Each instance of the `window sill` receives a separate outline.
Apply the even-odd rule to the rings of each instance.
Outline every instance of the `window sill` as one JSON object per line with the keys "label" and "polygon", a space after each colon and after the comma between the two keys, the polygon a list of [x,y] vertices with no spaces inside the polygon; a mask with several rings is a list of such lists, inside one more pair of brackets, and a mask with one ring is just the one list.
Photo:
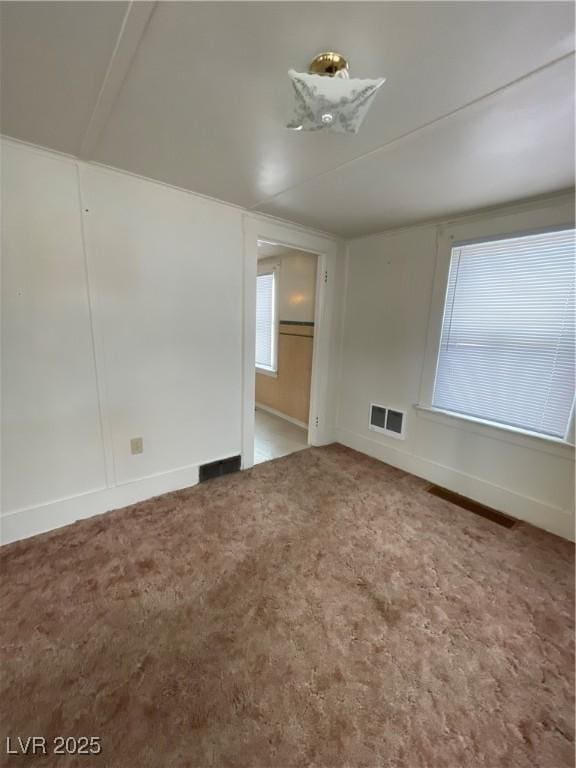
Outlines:
{"label": "window sill", "polygon": [[550,436],[540,434],[461,414],[454,413],[426,405],[416,404],[414,407],[419,415],[425,418],[450,427],[475,433],[482,436],[503,441],[548,453],[572,460],[574,453],[574,445],[564,440]]}
{"label": "window sill", "polygon": [[277,378],[278,374],[277,370],[267,369],[269,368],[264,368],[259,366],[255,366],[256,370],[256,373],[262,374],[273,378]]}

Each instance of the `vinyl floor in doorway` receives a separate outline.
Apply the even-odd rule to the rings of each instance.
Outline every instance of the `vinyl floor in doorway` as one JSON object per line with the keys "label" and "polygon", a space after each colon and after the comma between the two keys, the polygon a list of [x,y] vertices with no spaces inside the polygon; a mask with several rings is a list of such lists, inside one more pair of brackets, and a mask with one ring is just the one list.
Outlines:
{"label": "vinyl floor in doorway", "polygon": [[573,767],[573,618],[574,552],[570,543],[523,524],[507,529],[427,493],[424,481],[337,445],[301,451],[243,472],[103,515],[2,549],[1,621],[2,689],[0,693],[2,750],[7,736],[77,736],[100,736],[103,754],[91,757],[40,756],[33,760],[3,755],[2,765],[99,766],[110,768],[326,766],[397,768],[563,768]]}
{"label": "vinyl floor in doorway", "polygon": [[256,407],[255,415],[254,460],[256,464],[275,459],[306,448],[308,444],[306,429],[291,423],[280,417]]}

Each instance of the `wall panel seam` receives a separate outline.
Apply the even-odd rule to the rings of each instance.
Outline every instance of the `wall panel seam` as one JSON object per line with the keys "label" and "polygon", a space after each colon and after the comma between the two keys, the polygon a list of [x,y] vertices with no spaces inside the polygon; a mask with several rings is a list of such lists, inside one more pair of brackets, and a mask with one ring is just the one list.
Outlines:
{"label": "wall panel seam", "polygon": [[97,394],[100,431],[107,487],[114,487],[117,483],[117,474],[110,423],[108,413],[105,374],[106,369],[104,355],[104,348],[100,335],[96,318],[98,317],[97,301],[92,283],[90,271],[90,261],[89,234],[86,223],[86,198],[82,185],[83,169],[78,161],[76,167],[76,173],[84,269],[88,302],[91,345]]}

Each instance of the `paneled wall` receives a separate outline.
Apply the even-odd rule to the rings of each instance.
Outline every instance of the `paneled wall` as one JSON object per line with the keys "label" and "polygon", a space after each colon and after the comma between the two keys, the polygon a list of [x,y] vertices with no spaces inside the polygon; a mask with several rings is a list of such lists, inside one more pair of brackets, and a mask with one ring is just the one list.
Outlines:
{"label": "paneled wall", "polygon": [[[565,536],[574,535],[574,449],[535,437],[517,436],[498,428],[484,427],[450,417],[425,412],[413,407],[420,402],[437,261],[437,249],[453,242],[574,223],[574,199],[567,196],[461,219],[444,225],[419,226],[350,241],[347,264],[345,308],[342,342],[337,437],[340,442],[508,513]],[[406,411],[406,438],[402,441],[368,430],[369,403],[379,403]]]}
{"label": "paneled wall", "polygon": [[[118,172],[79,163],[72,159],[8,141],[2,141],[3,262],[2,267],[2,532],[4,542],[195,482],[198,464],[241,452],[241,409],[243,257],[242,210]],[[142,437],[144,453],[132,455],[130,439]]]}
{"label": "paneled wall", "polygon": [[92,327],[83,244],[77,171],[75,163],[59,156],[2,144],[2,511],[6,513],[106,487],[106,477],[92,334]]}
{"label": "paneled wall", "polygon": [[[177,467],[193,465],[240,452],[240,402],[242,303],[241,212],[231,207],[216,204],[144,180],[87,166],[81,175],[84,194],[86,232],[90,250],[90,285],[97,302],[95,309],[98,332],[104,354],[102,362],[106,379],[106,397],[116,478],[121,483]],[[143,436],[145,453],[133,456],[129,451],[131,437]]]}
{"label": "paneled wall", "polygon": [[308,423],[309,414],[313,345],[313,326],[304,326],[280,323],[278,342],[278,373],[276,377],[256,372],[256,402],[288,416],[304,425]]}

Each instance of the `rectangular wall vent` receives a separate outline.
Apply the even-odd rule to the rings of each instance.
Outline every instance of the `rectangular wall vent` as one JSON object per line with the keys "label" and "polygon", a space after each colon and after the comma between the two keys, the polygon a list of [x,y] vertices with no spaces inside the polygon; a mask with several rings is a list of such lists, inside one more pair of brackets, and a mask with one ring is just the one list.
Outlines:
{"label": "rectangular wall vent", "polygon": [[203,482],[207,480],[234,472],[239,471],[241,467],[241,458],[239,455],[233,457],[216,461],[200,466],[199,471],[199,482]]}
{"label": "rectangular wall vent", "polygon": [[369,428],[374,431],[380,432],[392,437],[399,439],[404,439],[405,420],[406,412],[376,404],[371,404],[370,411]]}

